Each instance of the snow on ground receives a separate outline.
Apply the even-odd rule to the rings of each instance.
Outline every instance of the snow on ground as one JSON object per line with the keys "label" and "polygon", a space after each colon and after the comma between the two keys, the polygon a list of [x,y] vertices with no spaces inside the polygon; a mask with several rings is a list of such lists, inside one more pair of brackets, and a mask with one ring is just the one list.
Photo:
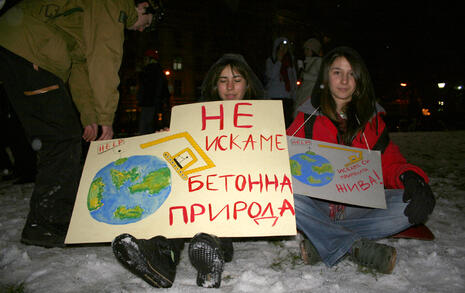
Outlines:
{"label": "snow on ground", "polygon": [[391,137],[399,146],[409,161],[422,167],[430,176],[432,187],[437,199],[436,209],[427,224],[437,238],[433,241],[394,239],[384,239],[379,241],[396,247],[398,252],[397,264],[392,275],[383,275],[362,271],[348,259],[331,268],[322,264],[307,266],[301,262],[296,238],[257,239],[235,242],[235,254],[232,262],[226,264],[221,289],[204,289],[196,286],[196,272],[189,262],[185,247],[172,289],[155,289],[123,268],[115,259],[108,244],[91,246],[48,249],[24,245],[18,242],[28,209],[28,202],[34,184],[14,185],[10,182],[0,182],[0,292],[23,285],[24,292],[151,292],[159,290],[173,292],[270,292],[398,292],[465,292],[465,212],[465,131],[444,132],[392,133]]}

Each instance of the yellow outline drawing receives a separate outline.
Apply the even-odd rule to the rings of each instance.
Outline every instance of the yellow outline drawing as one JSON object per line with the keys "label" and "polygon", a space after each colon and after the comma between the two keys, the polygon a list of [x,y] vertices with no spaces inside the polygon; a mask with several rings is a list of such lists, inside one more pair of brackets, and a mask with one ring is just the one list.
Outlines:
{"label": "yellow outline drawing", "polygon": [[[163,155],[165,159],[175,170],[182,179],[187,180],[189,174],[201,171],[207,169],[215,167],[215,165],[213,162],[199,146],[188,132],[180,133],[161,138],[153,141],[141,144],[140,146],[142,149],[146,148],[166,142],[172,140],[180,138],[185,138],[190,144],[197,152],[207,165],[202,166],[189,170],[187,169],[199,160],[193,151],[188,147],[184,148],[173,156],[168,152],[164,152]],[[182,167],[176,159],[181,157],[182,154],[187,152],[192,159],[189,163]]]}
{"label": "yellow outline drawing", "polygon": [[362,151],[354,150],[341,147],[332,146],[324,145],[317,145],[320,147],[330,148],[335,149],[342,150],[350,152],[354,152],[358,154],[359,155],[354,155],[348,156],[349,162],[345,164],[345,167],[349,167],[348,166],[360,161],[363,159],[363,155]]}

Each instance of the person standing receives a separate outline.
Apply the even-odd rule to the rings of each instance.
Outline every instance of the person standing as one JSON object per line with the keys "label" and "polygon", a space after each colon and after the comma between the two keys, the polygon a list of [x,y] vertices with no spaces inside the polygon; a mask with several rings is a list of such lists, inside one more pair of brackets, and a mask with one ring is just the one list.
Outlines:
{"label": "person standing", "polygon": [[266,92],[265,96],[270,99],[279,99],[283,101],[283,108],[286,125],[288,127],[293,118],[294,106],[297,84],[297,75],[294,57],[292,53],[292,47],[288,39],[281,36],[274,41],[271,57],[267,58],[265,65],[265,88]]}
{"label": "person standing", "polygon": [[[303,68],[299,75],[299,78],[302,82],[297,91],[295,105],[296,110],[306,100],[310,98],[318,75],[322,60],[321,53],[321,43],[315,38],[310,38],[305,42],[303,47],[304,49],[305,59]],[[297,114],[297,111],[294,112]]]}
{"label": "person standing", "polygon": [[144,53],[145,57],[144,61],[145,65],[139,77],[139,88],[137,96],[139,105],[141,109],[139,120],[139,129],[138,133],[141,135],[155,132],[159,128],[164,128],[162,127],[157,127],[158,115],[163,113],[169,106],[169,99],[170,95],[168,87],[168,81],[158,61],[159,57],[158,50],[150,49]]}
{"label": "person standing", "polygon": [[[112,124],[119,97],[117,87],[119,83],[118,73],[123,53],[124,29],[141,31],[150,26],[156,9],[154,1],[125,0],[71,1],[23,0],[0,16],[0,79],[3,83],[9,99],[23,126],[30,142],[39,155],[35,185],[30,202],[30,210],[20,239],[24,244],[48,247],[63,247],[81,173],[81,137],[88,141],[97,139],[98,125],[103,130],[99,140],[113,138]],[[82,133],[81,122],[84,129]]]}

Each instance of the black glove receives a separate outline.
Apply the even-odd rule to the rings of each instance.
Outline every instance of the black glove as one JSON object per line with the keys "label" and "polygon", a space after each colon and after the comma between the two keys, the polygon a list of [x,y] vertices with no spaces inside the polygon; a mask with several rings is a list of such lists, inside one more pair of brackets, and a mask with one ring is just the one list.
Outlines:
{"label": "black glove", "polygon": [[403,202],[409,202],[407,206],[404,211],[404,213],[408,218],[410,223],[415,224],[425,223],[429,214],[433,211],[435,204],[435,199],[431,189],[429,185],[425,183],[424,179],[413,171],[408,171],[400,174],[400,180],[404,183],[404,187]]}

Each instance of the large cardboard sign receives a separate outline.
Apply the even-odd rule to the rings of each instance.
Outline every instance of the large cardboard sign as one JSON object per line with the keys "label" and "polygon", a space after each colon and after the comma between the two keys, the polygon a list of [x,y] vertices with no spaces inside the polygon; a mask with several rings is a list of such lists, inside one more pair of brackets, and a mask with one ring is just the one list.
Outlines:
{"label": "large cardboard sign", "polygon": [[295,235],[296,231],[292,184],[282,107],[281,101],[223,101],[176,106],[172,110],[170,131],[142,136],[91,143],[82,176],[69,230],[65,243],[109,242],[122,233],[129,233],[139,238],[148,238],[158,235],[163,235],[169,238],[191,237],[200,231],[223,237],[239,237]]}
{"label": "large cardboard sign", "polygon": [[308,139],[289,136],[288,143],[294,192],[312,197],[338,202],[376,208],[386,208],[385,194],[381,166],[381,153],[377,151],[362,149]]}

